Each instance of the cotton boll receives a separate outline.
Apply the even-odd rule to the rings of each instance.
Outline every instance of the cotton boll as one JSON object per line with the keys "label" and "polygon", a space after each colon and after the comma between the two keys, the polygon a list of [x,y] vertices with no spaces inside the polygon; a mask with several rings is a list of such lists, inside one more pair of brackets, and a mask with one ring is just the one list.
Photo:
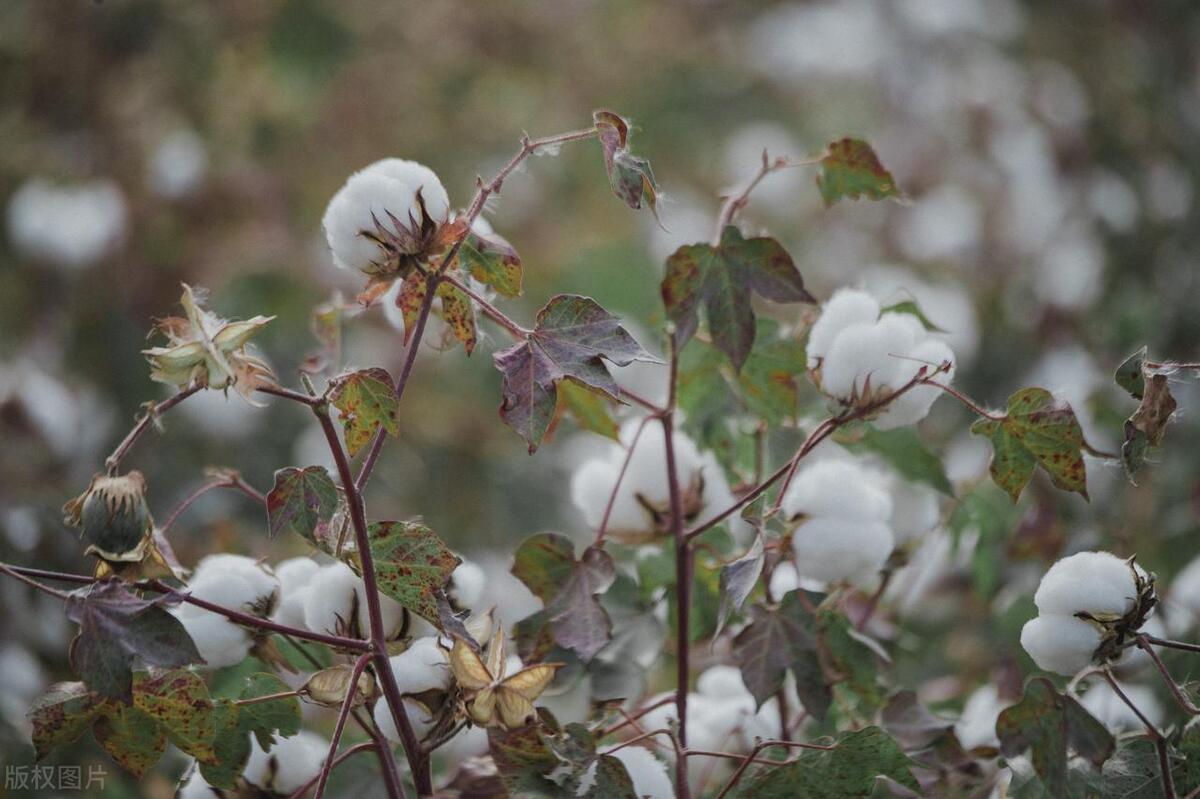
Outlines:
{"label": "cotton boll", "polygon": [[289,626],[304,627],[304,601],[309,589],[310,581],[320,570],[319,564],[307,557],[296,557],[282,562],[276,565],[275,572],[280,584],[280,597],[272,620]]}
{"label": "cotton boll", "polygon": [[[436,721],[427,709],[416,700],[411,698],[405,697],[403,701],[405,711],[411,727],[418,740],[424,739],[434,727]],[[374,719],[380,730],[388,740],[398,743],[402,741],[389,706],[385,698],[380,698],[376,703],[372,712]]]}
{"label": "cotton boll", "polygon": [[[938,387],[918,384],[887,404],[874,421],[876,427],[883,430],[894,429],[914,424],[924,418],[942,392]],[[897,378],[892,387],[898,389],[914,378],[922,366],[926,367],[926,376],[933,376],[934,370],[946,362],[951,363],[947,370],[938,373],[934,379],[947,385],[952,381],[955,371],[954,354],[945,342],[934,339],[928,339],[913,347],[897,369]]]}
{"label": "cotton boll", "polygon": [[997,686],[993,684],[985,684],[974,691],[966,701],[961,715],[954,728],[956,736],[964,749],[969,750],[979,747],[999,747],[999,742],[994,728],[999,715],[1009,704],[1001,700]]}
{"label": "cotton boll", "polygon": [[[305,626],[312,631],[333,634],[345,633],[353,624],[357,624],[358,632],[365,634],[370,629],[369,612],[366,599],[366,590],[362,580],[344,563],[338,562],[321,568],[311,579],[303,601]],[[389,597],[379,594],[380,607],[385,637],[390,638],[402,627],[404,616],[403,607]]]}
{"label": "cotton boll", "polygon": [[205,667],[212,669],[222,668],[240,663],[246,658],[252,645],[251,636],[245,629],[235,624],[222,615],[201,609],[193,605],[181,604],[171,611],[185,628],[205,663]]}
{"label": "cotton boll", "polygon": [[1022,646],[1040,669],[1068,676],[1073,675],[1092,663],[1093,655],[1101,642],[1101,633],[1095,624],[1070,616],[1058,615],[1042,615],[1029,620],[1022,629],[1020,640]]}
{"label": "cotton boll", "polygon": [[[376,235],[377,222],[389,234],[419,234],[424,218],[438,225],[446,221],[449,211],[449,200],[444,188],[435,174],[425,166],[401,159],[389,158],[377,162],[352,175],[330,201],[322,222],[335,265],[344,269],[354,269],[370,273],[377,270],[388,258],[372,236]],[[418,191],[424,204],[424,213],[418,200]],[[400,225],[411,230],[398,229],[393,215]],[[406,254],[416,254],[416,249],[409,249]]]}
{"label": "cotton boll", "polygon": [[436,751],[447,763],[458,763],[468,758],[486,754],[489,747],[487,732],[484,728],[468,725],[460,730],[454,737],[439,747]]}
{"label": "cotton boll", "polygon": [[1043,577],[1034,598],[1040,613],[1068,615],[1084,612],[1097,616],[1106,615],[1122,616],[1132,609],[1138,597],[1132,568],[1126,561],[1108,552],[1080,552],[1060,560],[1051,567]]}
{"label": "cotton boll", "polygon": [[472,609],[477,606],[485,588],[486,577],[482,568],[476,563],[464,559],[452,574],[449,589],[450,598],[461,608]]}
{"label": "cotton boll", "polygon": [[247,782],[266,791],[285,796],[293,793],[319,774],[329,749],[329,741],[314,733],[307,731],[302,731],[291,737],[278,739],[269,753],[262,750],[255,736],[251,736],[251,752],[242,776]]}
{"label": "cotton boll", "polygon": [[822,364],[822,389],[830,395],[841,399],[873,397],[885,389],[899,388],[901,374],[910,375],[914,370],[911,363],[902,359],[912,350],[923,330],[912,315],[888,313],[873,324],[859,324],[848,327],[837,336]]}
{"label": "cotton boll", "polygon": [[1200,617],[1200,556],[1188,563],[1174,578],[1169,585],[1164,602],[1166,613],[1167,627],[1171,635],[1181,635],[1193,628]]}
{"label": "cotton boll", "polygon": [[836,338],[848,327],[859,324],[871,324],[878,320],[881,310],[877,301],[869,294],[860,290],[843,288],[837,291],[823,307],[821,315],[809,331],[806,353],[810,366],[825,357]]}
{"label": "cotton boll", "polygon": [[855,519],[829,518],[815,518],[802,523],[793,535],[793,549],[797,571],[802,576],[827,582],[864,577],[877,572],[887,560],[894,546],[894,538],[891,530],[885,523]]}
{"label": "cotton boll", "polygon": [[9,237],[16,249],[26,257],[44,261],[67,270],[78,270],[92,265],[107,255],[124,235],[127,226],[128,214],[125,198],[117,184],[108,180],[99,180],[72,186],[56,186],[39,177],[26,181],[10,198],[7,211]]}
{"label": "cotton boll", "polygon": [[892,512],[892,500],[886,488],[883,476],[853,461],[835,460],[821,460],[800,470],[795,476],[784,498],[782,508],[789,519],[802,515],[809,517],[831,517],[872,521],[885,521]]}
{"label": "cotton boll", "polygon": [[[571,501],[582,516],[586,525],[594,529],[599,527],[602,522],[609,495],[619,473],[619,466],[614,466],[609,460],[597,458],[585,461],[576,469],[571,479],[570,490]],[[642,522],[640,508],[621,520],[621,527],[640,525]]]}
{"label": "cotton boll", "polygon": [[[1115,674],[1122,679],[1126,679],[1136,675],[1151,665],[1152,659],[1147,652],[1136,645],[1132,645],[1124,649],[1118,658],[1114,659],[1110,664]],[[1156,615],[1149,618],[1144,625],[1140,628],[1140,632],[1156,637],[1169,637],[1167,629],[1160,617]]]}
{"label": "cotton boll", "polygon": [[723,698],[750,695],[742,678],[740,670],[733,666],[719,665],[708,668],[698,677],[696,685],[699,693],[715,698]]}
{"label": "cotton boll", "polygon": [[439,644],[437,636],[427,636],[415,639],[405,651],[388,659],[394,673],[399,691],[403,694],[420,693],[431,690],[445,690],[449,688],[452,677],[449,667],[446,652]]}
{"label": "cotton boll", "polygon": [[[1115,734],[1137,730],[1142,731],[1146,727],[1134,712],[1106,681],[1097,681],[1090,684],[1087,691],[1080,700],[1080,705]],[[1163,708],[1154,693],[1147,686],[1122,684],[1121,689],[1129,699],[1145,716],[1156,727],[1163,719]]]}
{"label": "cotton boll", "polygon": [[896,545],[901,546],[908,542],[933,530],[938,524],[940,517],[940,503],[938,493],[930,487],[896,478],[893,482],[891,493],[892,511],[889,522],[896,540]]}
{"label": "cotton boll", "polygon": [[566,689],[557,691],[552,687],[540,696],[537,704],[551,712],[561,725],[572,723],[584,723],[589,719],[592,709],[592,679],[590,675],[585,674]]}
{"label": "cotton boll", "polygon": [[203,778],[194,762],[189,768],[190,772],[184,782],[180,784],[175,795],[175,799],[221,799],[226,793],[209,785]]}
{"label": "cotton boll", "polygon": [[190,593],[198,598],[217,603],[223,606],[264,615],[263,611],[272,606],[280,588],[278,579],[271,571],[250,558],[231,554],[218,554],[205,557],[197,565],[189,582]]}

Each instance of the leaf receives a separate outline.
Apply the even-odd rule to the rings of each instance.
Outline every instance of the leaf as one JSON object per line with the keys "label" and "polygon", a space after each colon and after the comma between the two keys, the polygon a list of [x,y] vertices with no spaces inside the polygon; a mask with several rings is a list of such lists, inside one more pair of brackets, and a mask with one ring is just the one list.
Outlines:
{"label": "leaf", "polygon": [[390,375],[383,368],[371,368],[343,375],[335,379],[329,398],[331,403],[340,411],[348,451],[352,457],[372,439],[381,426],[393,437],[400,435],[397,414],[399,402]]}
{"label": "leaf", "polygon": [[831,666],[836,670],[849,689],[862,700],[872,706],[878,706],[883,700],[879,687],[876,645],[854,629],[844,614],[828,609],[820,609],[817,621],[822,643],[829,658]]}
{"label": "leaf", "polygon": [[559,382],[557,389],[557,406],[555,416],[559,417],[568,412],[581,428],[618,441],[619,428],[612,416],[610,408],[612,401],[602,395],[590,390],[571,380]]}
{"label": "leaf", "polygon": [[1144,372],[1144,366],[1147,354],[1147,347],[1143,347],[1128,357],[1117,369],[1114,375],[1115,382],[1135,399],[1142,399],[1145,387]]}
{"label": "leaf", "polygon": [[758,532],[747,553],[735,560],[722,566],[719,581],[720,603],[717,626],[714,638],[720,632],[731,613],[741,608],[757,583],[762,573],[765,558],[762,533]]}
{"label": "leaf", "polygon": [[32,703],[26,714],[31,726],[31,734],[36,759],[40,760],[57,747],[76,741],[91,724],[103,700],[91,691],[81,682],[65,682],[54,685]]}
{"label": "leaf", "polygon": [[893,739],[878,727],[870,726],[859,730],[839,734],[831,750],[802,750],[793,762],[783,767],[760,767],[744,783],[738,796],[756,799],[847,799],[872,796],[877,776],[884,776],[912,790],[921,790],[910,769],[914,765]]}
{"label": "leaf", "polygon": [[632,780],[623,763],[617,757],[606,754],[596,759],[592,786],[585,795],[588,799],[638,799]]}
{"label": "leaf", "polygon": [[175,746],[202,762],[215,762],[216,756],[212,746],[215,731],[211,700],[206,682],[195,673],[184,670],[173,670],[158,674],[139,673],[134,677],[133,692],[133,706],[157,723]]}
{"label": "leaf", "polygon": [[441,624],[437,600],[438,594],[445,586],[461,560],[450,551],[436,534],[426,526],[415,522],[384,521],[368,524],[368,536],[379,590],[413,612],[435,625]]}
{"label": "leaf", "polygon": [[[213,747],[217,755],[215,763],[200,763],[200,772],[206,782],[216,788],[233,789],[246,765],[251,749],[250,736],[255,735],[262,749],[269,752],[275,742],[275,735],[290,737],[299,732],[302,719],[301,704],[295,696],[286,696],[266,701],[238,705],[229,700],[221,700],[214,705],[213,715],[215,732]],[[290,687],[275,675],[264,673],[256,673],[249,676],[240,694],[242,700],[254,699],[290,691]]]}
{"label": "leaf", "polygon": [[760,707],[783,687],[786,670],[790,669],[795,677],[797,693],[805,709],[818,720],[823,720],[831,704],[832,695],[821,665],[816,624],[811,614],[802,606],[796,591],[788,593],[777,608],[769,609],[761,605],[753,605],[750,610],[750,622],[734,640],[732,654],[741,671],[743,680]]}
{"label": "leaf", "polygon": [[530,725],[513,730],[493,727],[488,729],[489,750],[509,796],[552,799],[563,795],[559,786],[548,777],[562,762],[548,747],[537,725]]}
{"label": "leaf", "polygon": [[971,426],[971,433],[990,438],[994,452],[990,470],[993,481],[1007,492],[1015,504],[1039,465],[1047,472],[1055,486],[1063,490],[1077,492],[1087,500],[1086,469],[1081,450],[1084,442],[1082,430],[1069,403],[1054,398],[1050,392],[1041,388],[1025,388],[1011,395],[1007,404],[1007,412],[1002,419],[979,419]]}
{"label": "leaf", "polygon": [[507,297],[518,297],[522,292],[523,269],[521,259],[513,247],[503,238],[495,234],[481,235],[472,232],[462,243],[459,254],[462,263],[474,279],[493,288],[500,294]]}
{"label": "leaf", "polygon": [[517,630],[521,654],[545,649],[544,630],[548,629],[556,644],[573,651],[584,661],[590,661],[610,640],[612,627],[611,619],[596,597],[611,586],[615,578],[615,568],[610,556],[597,546],[589,546],[578,561],[574,558],[574,543],[558,533],[541,533],[526,539],[518,549],[512,572],[544,603],[544,610],[522,621]]}
{"label": "leaf", "polygon": [[573,295],[560,295],[553,298],[538,313],[535,327],[523,341],[493,355],[495,366],[503,374],[500,414],[503,420],[526,440],[531,455],[537,449],[553,417],[557,403],[557,387],[563,379],[572,379],[582,386],[619,401],[619,387],[604,365],[604,359],[621,367],[637,360],[655,362],[659,360],[643,349],[621,326],[618,319],[589,298]]}
{"label": "leaf", "polygon": [[276,471],[273,487],[266,497],[269,531],[269,536],[274,537],[289,526],[299,534],[315,544],[320,523],[328,523],[337,507],[339,496],[338,490],[324,466],[310,466],[302,469],[289,467]]}
{"label": "leaf", "polygon": [[659,288],[668,317],[676,324],[676,342],[681,347],[694,335],[699,323],[699,310],[703,304],[713,344],[728,356],[736,371],[740,372],[754,344],[756,333],[755,317],[751,305],[751,291],[777,303],[816,302],[804,287],[802,277],[791,257],[777,241],[771,238],[744,239],[736,226],[730,225],[723,230],[720,243],[716,246],[703,243],[683,246],[667,259],[666,274]]}
{"label": "leaf", "polygon": [[894,313],[911,315],[917,319],[927,331],[938,333],[946,333],[947,331],[933,323],[923,311],[915,300],[904,300],[882,308],[880,314]]}
{"label": "leaf", "polygon": [[873,200],[881,200],[889,197],[899,199],[903,196],[889,171],[884,168],[874,150],[866,141],[850,138],[844,138],[828,145],[826,154],[821,161],[822,170],[816,181],[826,208],[845,198],[856,200],[864,195]]}
{"label": "leaf", "polygon": [[141,599],[128,591],[120,580],[109,579],[72,593],[66,603],[65,612],[70,620],[79,624],[80,628],[70,647],[71,666],[90,689],[103,696],[118,699],[126,703],[132,701],[132,665],[136,662],[167,668],[204,662],[183,625],[162,607],[165,597],[148,600]]}
{"label": "leaf", "polygon": [[93,726],[93,734],[97,742],[113,759],[120,766],[139,779],[160,759],[166,748],[167,738],[165,733],[153,719],[135,708],[118,704],[108,703],[105,713],[98,718]]}
{"label": "leaf", "polygon": [[953,488],[946,474],[941,460],[926,448],[915,429],[911,427],[899,428],[891,430],[880,430],[870,425],[864,425],[857,437],[838,438],[838,444],[855,453],[871,452],[879,456],[895,469],[901,476],[910,481],[924,483],[949,496],[954,496]]}
{"label": "leaf", "polygon": [[1068,747],[1089,760],[1098,768],[1113,754],[1115,743],[1112,735],[1071,696],[1058,693],[1049,679],[1035,676],[1026,685],[1023,700],[1001,712],[996,723],[996,731],[1001,743],[1001,750],[1006,757],[1014,757],[1029,749],[1034,770],[1045,787],[1053,796],[1066,795]]}
{"label": "leaf", "polygon": [[1166,427],[1178,404],[1170,392],[1167,376],[1163,374],[1152,374],[1144,381],[1141,401],[1136,411],[1124,424],[1124,441],[1122,447],[1122,460],[1130,481],[1144,463],[1149,448],[1161,446]]}
{"label": "leaf", "polygon": [[648,161],[628,152],[628,123],[613,111],[599,110],[594,113],[594,122],[601,144],[607,174],[614,194],[628,206],[636,210],[640,208],[644,199],[657,220],[657,205],[658,188]]}
{"label": "leaf", "polygon": [[[442,318],[456,339],[462,344],[467,355],[471,355],[478,341],[478,335],[474,307],[469,297],[459,288],[448,282],[443,282],[437,286],[437,296],[441,300]],[[406,323],[406,340],[408,336],[408,328]]]}

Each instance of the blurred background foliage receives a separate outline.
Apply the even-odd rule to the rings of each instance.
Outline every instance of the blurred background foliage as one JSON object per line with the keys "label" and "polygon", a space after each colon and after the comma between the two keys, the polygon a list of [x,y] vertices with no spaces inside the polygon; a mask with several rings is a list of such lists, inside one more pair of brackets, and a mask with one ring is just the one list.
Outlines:
{"label": "blurred background foliage", "polygon": [[[810,2],[335,2],[331,0],[183,3],[154,0],[6,0],[0,7],[0,197],[7,210],[0,254],[0,553],[7,560],[72,571],[88,570],[75,535],[61,524],[59,506],[82,489],[146,400],[164,397],[139,354],[153,319],[175,311],[182,281],[211,290],[211,307],[224,316],[278,315],[258,342],[285,383],[315,343],[308,327],[311,308],[337,290],[352,298],[360,281],[332,268],[319,224],[324,205],[350,172],[386,155],[413,158],[434,168],[458,206],[515,151],[522,130],[536,136],[588,126],[593,108],[610,107],[634,121],[633,151],[650,159],[664,192],[662,230],[609,195],[598,147],[588,142],[527,162],[485,214],[524,256],[525,296],[504,306],[525,321],[556,291],[586,293],[631,322],[652,347],[662,318],[656,290],[664,257],[680,244],[709,238],[721,193],[749,177],[765,146],[774,155],[807,156],[847,132],[870,139],[912,202],[821,207],[809,171],[771,176],[741,217],[748,230],[768,229],[789,248],[818,298],[845,284],[914,295],[949,334],[960,357],[959,385],[983,403],[998,406],[1017,387],[1040,383],[1072,401],[1094,446],[1113,451],[1133,403],[1110,384],[1111,369],[1144,343],[1157,359],[1200,359],[1197,178],[1200,173],[1200,9],[1193,2],[958,0]],[[1015,643],[1040,571],[1063,551],[1109,546],[1168,577],[1195,555],[1200,489],[1195,388],[1181,377],[1175,387],[1182,408],[1165,450],[1133,489],[1115,465],[1089,460],[1091,504],[1036,482],[1015,510],[978,480],[980,447],[963,436],[969,416],[944,399],[921,430],[971,504],[947,505],[947,516],[975,545],[918,598],[927,612],[893,620],[897,681],[951,702],[1002,664],[1031,668]],[[500,377],[489,361],[503,334],[481,323],[492,335],[471,358],[427,348],[403,404],[401,441],[390,442],[367,498],[377,519],[421,515],[453,546],[484,559],[540,529],[584,532],[564,493],[575,449],[569,421],[535,458],[496,417]],[[126,461],[148,475],[150,503],[160,518],[202,480],[206,465],[232,466],[265,491],[276,468],[323,459],[312,419],[292,407],[257,408],[213,394],[185,404]],[[22,712],[47,683],[70,676],[64,660],[70,631],[58,608],[7,580],[0,584],[0,762],[29,763]],[[210,493],[172,532],[185,564],[215,549],[275,557],[303,551],[299,540],[267,541],[264,515],[237,494]],[[348,364],[398,368],[401,338],[374,307],[347,325]],[[170,795],[168,774],[125,783],[110,766],[109,795]],[[103,760],[90,743],[51,762]],[[807,389],[805,411],[823,407]]]}

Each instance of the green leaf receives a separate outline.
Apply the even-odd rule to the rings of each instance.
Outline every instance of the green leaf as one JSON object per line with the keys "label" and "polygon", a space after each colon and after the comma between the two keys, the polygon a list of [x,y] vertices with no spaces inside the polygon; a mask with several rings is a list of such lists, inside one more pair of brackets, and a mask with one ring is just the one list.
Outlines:
{"label": "green leaf", "polygon": [[570,414],[581,428],[618,441],[619,428],[611,413],[612,401],[604,396],[582,386],[572,380],[564,380],[557,385],[557,403],[556,416],[561,416],[564,412]]}
{"label": "green leaf", "polygon": [[338,490],[325,468],[321,466],[310,466],[302,469],[289,467],[276,471],[273,487],[266,497],[269,531],[271,538],[289,526],[303,537],[315,543],[319,524],[329,522],[337,506],[339,497]]}
{"label": "green leaf", "polygon": [[352,457],[372,439],[381,426],[392,436],[399,436],[397,416],[399,402],[390,375],[383,368],[372,368],[354,372],[335,378],[329,400],[340,412],[348,451]]}
{"label": "green leaf", "polygon": [[384,521],[368,524],[368,537],[379,590],[422,618],[440,627],[441,623],[436,596],[445,586],[461,560],[450,551],[436,534],[426,526],[415,522]]}
{"label": "green leaf", "polygon": [[507,297],[518,297],[522,292],[523,269],[521,259],[513,247],[503,238],[494,234],[484,236],[471,232],[463,242],[458,255],[464,266],[475,280],[490,286],[500,294]]}
{"label": "green leaf", "polygon": [[1064,401],[1056,400],[1050,392],[1041,388],[1026,388],[1015,393],[1008,399],[1006,415],[1001,419],[979,419],[972,426],[970,432],[990,438],[993,448],[993,457],[990,468],[993,481],[1007,492],[1015,504],[1039,465],[1047,472],[1055,486],[1063,490],[1077,492],[1087,500],[1086,469],[1081,450],[1084,442],[1082,430],[1070,405]]}
{"label": "green leaf", "polygon": [[[442,318],[455,338],[462,344],[467,355],[471,355],[478,341],[478,334],[474,307],[469,297],[459,288],[448,282],[442,282],[437,289],[437,295],[441,302]],[[406,326],[406,340],[409,334]]]}
{"label": "green leaf", "polygon": [[884,168],[875,152],[867,142],[851,138],[845,138],[829,144],[825,155],[821,162],[822,171],[816,180],[822,199],[827,207],[844,198],[856,200],[865,195],[870,200],[881,200],[889,197],[899,199],[903,196],[889,171]]}
{"label": "green leaf", "polygon": [[1141,399],[1145,389],[1144,366],[1147,354],[1147,347],[1143,347],[1128,357],[1117,369],[1114,375],[1115,382],[1135,399]]}
{"label": "green leaf", "polygon": [[600,110],[594,113],[594,122],[601,144],[607,174],[614,195],[632,209],[640,209],[644,200],[657,220],[657,206],[658,188],[648,161],[629,152],[628,145],[628,123],[612,111]]}
{"label": "green leaf", "polygon": [[25,715],[30,723],[36,758],[40,760],[57,747],[76,741],[91,724],[104,700],[91,691],[81,682],[66,682],[53,685],[49,690],[34,701]]}
{"label": "green leaf", "polygon": [[[294,695],[240,706],[229,700],[222,700],[216,703],[213,710],[215,763],[200,763],[200,771],[206,782],[215,787],[225,789],[234,788],[246,765],[251,749],[250,736],[255,735],[262,749],[269,752],[275,742],[275,735],[289,737],[299,732],[302,720],[301,704]],[[290,687],[275,675],[263,673],[249,675],[239,699],[252,699],[290,691]]]}
{"label": "green leaf", "polygon": [[152,718],[133,707],[108,702],[103,715],[98,718],[93,726],[93,734],[97,742],[113,759],[118,765],[139,779],[160,759],[165,750],[167,742],[167,735]]}
{"label": "green leaf", "polygon": [[732,612],[740,610],[761,576],[765,558],[762,533],[758,531],[751,546],[743,556],[721,567],[719,581],[720,603],[717,626],[714,636],[718,635]]}
{"label": "green leaf", "polygon": [[877,656],[872,647],[867,644],[868,638],[855,631],[845,614],[829,609],[821,609],[818,614],[818,628],[832,667],[839,672],[847,687],[858,697],[872,707],[877,706],[884,700],[879,686]]}
{"label": "green leaf", "polygon": [[835,748],[828,750],[801,750],[797,758],[785,767],[760,767],[744,783],[738,796],[756,799],[845,799],[871,796],[878,775],[887,777],[912,790],[921,789],[910,769],[914,764],[891,737],[878,727],[872,726],[840,734],[834,742]]}
{"label": "green leaf", "polygon": [[547,776],[564,762],[549,749],[537,725],[530,725],[510,731],[494,727],[488,729],[489,751],[509,795],[539,799],[554,799],[562,795],[562,789]]}
{"label": "green leaf", "polygon": [[79,631],[70,646],[70,659],[72,667],[90,689],[101,695],[128,703],[132,701],[133,663],[138,662],[151,666],[173,668],[203,661],[183,625],[162,607],[165,596],[148,601],[130,593],[119,579],[108,579],[72,593],[66,603],[65,611],[68,618],[79,625]]}
{"label": "green leaf", "polygon": [[1161,446],[1166,428],[1178,405],[1170,391],[1167,376],[1163,374],[1153,374],[1143,381],[1143,392],[1139,406],[1135,412],[1124,424],[1124,441],[1122,447],[1122,459],[1127,475],[1131,480],[1144,463],[1149,448]]}
{"label": "green leaf", "polygon": [[806,379],[806,353],[800,339],[794,336],[781,337],[778,324],[771,319],[758,319],[754,347],[737,377],[738,396],[741,402],[752,415],[774,427],[796,417],[801,389]]}
{"label": "green leaf", "polygon": [[915,429],[911,427],[881,430],[866,424],[854,437],[838,438],[838,443],[853,453],[874,453],[890,464],[901,476],[910,481],[924,483],[949,496],[953,496],[953,488],[945,473],[944,467],[940,459],[925,447]]}
{"label": "green leaf", "polygon": [[548,605],[552,601],[569,579],[575,568],[575,545],[569,538],[557,533],[546,532],[532,535],[524,540],[516,551],[511,573],[524,583],[532,593]]}
{"label": "green leaf", "polygon": [[756,334],[755,316],[751,304],[751,291],[776,303],[816,302],[803,286],[803,279],[791,257],[777,241],[771,238],[744,239],[736,226],[729,225],[723,231],[720,243],[715,246],[703,243],[683,246],[668,258],[666,274],[659,288],[668,317],[677,324],[676,341],[681,347],[693,336],[698,327],[700,307],[704,307],[710,335],[716,347],[728,356],[736,371],[740,372],[754,345]]}
{"label": "green leaf", "polygon": [[823,720],[832,701],[832,694],[821,665],[816,619],[803,607],[795,590],[787,594],[777,608],[769,609],[761,605],[753,605],[750,610],[750,622],[733,641],[732,654],[741,671],[743,680],[760,707],[783,687],[786,670],[790,669],[795,677],[797,692],[805,709],[817,720]]}
{"label": "green leaf", "polygon": [[215,762],[216,756],[212,746],[215,731],[211,700],[206,682],[195,673],[184,670],[172,670],[159,674],[139,673],[135,675],[133,687],[133,706],[158,724],[171,742],[181,750],[202,762]]}
{"label": "green leaf", "polygon": [[915,300],[906,300],[881,308],[881,315],[889,313],[907,314],[916,318],[927,331],[938,333],[946,333],[947,331],[934,324],[923,311]]}
{"label": "green leaf", "polygon": [[633,783],[624,765],[617,757],[605,754],[600,756],[596,761],[593,784],[585,796],[589,799],[638,799]]}
{"label": "green leaf", "polygon": [[1115,746],[1114,737],[1071,696],[1059,693],[1049,679],[1035,676],[1026,684],[1024,696],[1020,702],[1002,711],[997,721],[996,731],[1001,743],[1001,751],[1008,757],[1016,757],[1029,748],[1034,769],[1046,789],[1054,796],[1067,795],[1068,748],[1100,767],[1113,753]]}
{"label": "green leaf", "polygon": [[553,298],[539,311],[534,329],[524,340],[493,355],[496,367],[503,375],[500,417],[525,440],[532,455],[545,435],[556,410],[558,387],[563,380],[570,379],[587,388],[619,401],[620,389],[602,361],[624,366],[636,360],[654,362],[659,360],[643,349],[620,325],[620,320],[589,298],[573,295],[560,295]]}

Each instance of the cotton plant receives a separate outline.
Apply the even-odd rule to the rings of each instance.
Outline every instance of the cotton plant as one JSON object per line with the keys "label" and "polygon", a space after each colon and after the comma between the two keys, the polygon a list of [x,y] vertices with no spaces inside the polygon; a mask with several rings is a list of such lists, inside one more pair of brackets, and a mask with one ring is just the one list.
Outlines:
{"label": "cotton plant", "polygon": [[[920,307],[921,286],[890,305],[855,287],[814,295],[784,244],[740,217],[760,183],[813,166],[823,204],[906,198],[867,141],[841,137],[809,159],[763,153],[758,171],[723,198],[714,226],[692,224],[665,259],[654,323],[626,324],[593,297],[553,295],[531,319],[517,320],[502,307],[524,291],[521,255],[480,218],[532,155],[592,141],[616,199],[657,216],[660,189],[648,161],[631,148],[628,122],[603,109],[583,129],[522,141],[514,157],[458,205],[429,166],[387,157],[355,173],[332,195],[321,221],[334,269],[363,281],[357,304],[385,303],[400,367],[346,366],[360,354],[341,352],[343,324],[371,322],[337,297],[314,308],[312,329],[321,348],[298,370],[274,369],[254,345],[273,316],[226,319],[200,289],[183,286],[182,313],[158,320],[147,358],[150,377],[173,393],[149,404],[64,513],[89,567],[76,575],[0,563],[0,571],[62,604],[78,631],[69,651],[77,681],[57,684],[35,699],[28,716],[38,757],[88,730],[115,761],[141,779],[171,743],[196,762],[179,795],[343,795],[339,764],[357,755],[374,759],[380,792],[392,798],[456,793],[606,796],[807,795],[820,785],[862,797],[876,790],[980,795],[1030,774],[1049,795],[1069,795],[1068,748],[1094,763],[1137,754],[1107,730],[1131,726],[1113,696],[1141,723],[1162,763],[1185,756],[1130,679],[1158,673],[1186,713],[1197,712],[1157,651],[1196,647],[1163,637],[1155,577],[1127,557],[1088,551],[1062,559],[1043,578],[1019,641],[1038,669],[1077,679],[1064,692],[1049,676],[1031,675],[1020,700],[1007,704],[987,685],[969,696],[958,724],[924,713],[915,688],[943,698],[945,685],[907,687],[896,661],[919,649],[931,585],[979,566],[983,534],[1002,539],[1007,520],[980,488],[981,470],[1016,505],[1036,477],[1040,509],[1049,486],[1088,499],[1087,461],[1107,455],[1085,437],[1070,401],[1036,385],[1018,390],[996,411],[955,387],[956,355],[938,324],[975,317]],[[536,531],[511,552],[479,549],[463,559],[424,520],[445,497],[429,496],[403,518],[381,518],[365,493],[388,440],[421,423],[403,399],[439,319],[468,356],[494,331],[500,419],[527,454],[562,446],[559,430],[577,428],[598,443],[571,465],[569,533]],[[312,414],[292,448],[301,463],[278,468],[267,491],[228,467],[207,470],[202,484],[156,521],[158,475],[127,470],[127,456],[154,430],[171,431],[169,411],[198,394],[234,390],[268,420],[287,403]],[[1132,481],[1162,444],[1176,408],[1169,377],[1198,364],[1152,361],[1143,350],[1119,366],[1114,379],[1139,403],[1125,423],[1119,460]],[[183,564],[170,543],[208,491],[228,491],[261,511],[262,537],[249,551],[289,551],[282,560],[217,553]],[[930,448],[922,422],[943,393],[975,417],[969,433],[992,454],[950,471]],[[28,231],[50,225],[28,196],[9,205],[18,247],[38,258],[83,261],[74,248],[54,253]],[[1027,592],[1017,579],[992,601],[997,612],[1017,607]],[[508,530],[457,530],[463,541],[506,541]],[[1186,572],[1172,602],[1190,607]],[[117,239],[95,237],[96,259]],[[1153,772],[1169,796],[1173,773]]]}

